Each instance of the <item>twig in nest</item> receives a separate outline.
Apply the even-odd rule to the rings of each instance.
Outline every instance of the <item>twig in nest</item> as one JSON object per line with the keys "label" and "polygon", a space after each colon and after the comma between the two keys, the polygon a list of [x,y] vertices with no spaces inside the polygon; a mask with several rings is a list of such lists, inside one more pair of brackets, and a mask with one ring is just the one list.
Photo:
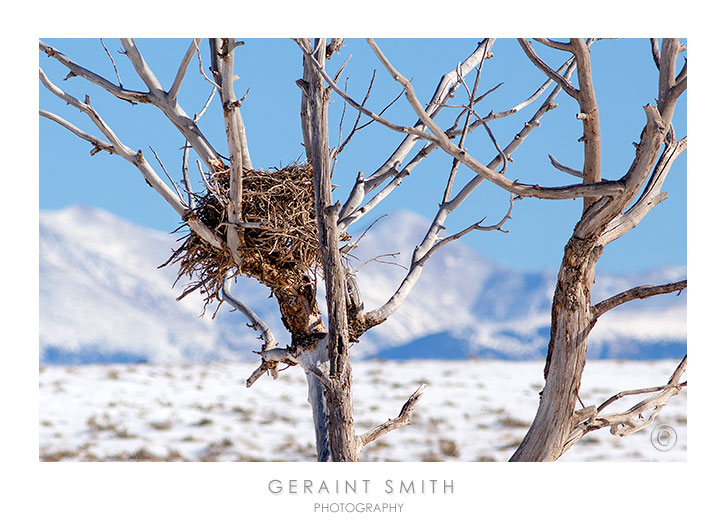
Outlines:
{"label": "twig in nest", "polygon": [[283,286],[298,286],[307,282],[307,276],[319,257],[311,166],[294,164],[269,172],[246,169],[242,175],[244,194],[242,204],[243,219],[233,225],[227,220],[226,203],[229,187],[229,169],[203,177],[207,191],[197,196],[196,207],[189,213],[209,227],[225,242],[227,230],[238,230],[242,262],[237,264],[227,249],[219,250],[208,245],[191,231],[182,238],[182,244],[165,264],[179,263],[178,279],[185,276],[192,280],[182,297],[198,289],[202,289],[206,305],[219,298],[225,275],[230,272],[235,276],[241,273],[254,278],[274,290]]}

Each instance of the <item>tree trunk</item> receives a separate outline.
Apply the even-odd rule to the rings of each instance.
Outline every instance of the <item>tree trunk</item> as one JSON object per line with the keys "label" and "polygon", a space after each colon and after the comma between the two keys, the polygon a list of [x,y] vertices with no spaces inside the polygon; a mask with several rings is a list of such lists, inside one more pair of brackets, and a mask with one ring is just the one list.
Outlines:
{"label": "tree trunk", "polygon": [[572,236],[566,247],[553,299],[550,341],[544,373],[546,380],[537,414],[521,444],[510,460],[515,461],[554,461],[560,457],[571,431],[579,388],[585,363],[588,335],[591,329],[590,308],[592,287],[596,263],[602,252],[602,247],[596,244],[597,238],[582,240]]}
{"label": "tree trunk", "polygon": [[[355,434],[352,410],[352,371],[349,356],[348,329],[346,295],[346,276],[338,246],[340,241],[337,226],[337,212],[340,204],[333,205],[329,161],[328,116],[329,91],[325,87],[323,76],[310,63],[311,59],[305,55],[304,65],[302,116],[303,120],[303,133],[308,160],[312,163],[318,234],[325,284],[328,313],[328,330],[327,341],[329,361],[329,372],[321,371],[318,377],[324,378],[328,423],[328,432],[331,457],[333,461],[357,461],[360,444]],[[315,39],[314,48],[309,50],[320,65],[324,66],[326,57],[326,39]]]}
{"label": "tree trunk", "polygon": [[305,372],[308,385],[308,401],[312,409],[316,440],[317,460],[321,462],[329,461],[331,457],[328,424],[328,411],[325,390],[319,378],[313,372],[312,366],[324,374],[329,371],[329,359],[327,353],[327,340],[320,340],[315,348],[301,352],[297,357]]}

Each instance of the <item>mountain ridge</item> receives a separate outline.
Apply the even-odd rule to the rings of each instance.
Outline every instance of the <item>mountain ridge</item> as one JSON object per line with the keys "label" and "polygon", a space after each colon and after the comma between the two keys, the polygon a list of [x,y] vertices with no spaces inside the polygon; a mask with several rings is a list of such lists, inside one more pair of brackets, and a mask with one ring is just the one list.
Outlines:
{"label": "mountain ridge", "polygon": [[[172,289],[177,274],[173,267],[157,268],[169,257],[176,243],[176,236],[136,225],[94,207],[78,206],[40,213],[40,358],[45,363],[89,363],[143,361],[167,363],[232,359],[251,360],[261,345],[240,314],[222,306],[215,320],[210,319],[215,307],[200,317],[204,303],[195,292],[178,302],[174,299],[183,291],[183,279]],[[554,271],[522,271],[491,261],[457,240],[432,257],[407,301],[388,321],[372,329],[351,349],[352,356],[403,359],[417,357],[457,359],[480,357],[523,360],[543,357],[547,348],[551,301],[556,275]],[[682,356],[686,348],[686,294],[632,302],[605,314],[591,334],[589,357],[656,358]],[[367,311],[384,303],[395,292],[407,269],[368,259],[394,253],[399,266],[409,264],[413,246],[427,230],[428,221],[414,213],[402,211],[393,213],[374,225],[359,243],[349,264],[356,272]],[[685,267],[671,266],[645,272],[625,275],[598,275],[593,292],[595,302],[636,285],[676,281],[685,276]],[[267,322],[283,345],[288,339],[268,289],[245,277],[234,288],[234,292]]]}

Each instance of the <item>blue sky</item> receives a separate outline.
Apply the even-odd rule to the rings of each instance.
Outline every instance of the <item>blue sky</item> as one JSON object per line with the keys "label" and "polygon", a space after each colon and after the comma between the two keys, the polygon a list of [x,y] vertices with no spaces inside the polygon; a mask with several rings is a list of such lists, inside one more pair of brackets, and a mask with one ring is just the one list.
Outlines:
{"label": "blue sky", "polygon": [[[141,224],[169,232],[179,225],[175,213],[144,182],[137,170],[121,158],[102,153],[89,157],[90,146],[51,121],[40,119],[40,209],[54,209],[80,203],[100,207]],[[294,83],[301,75],[301,56],[296,44],[286,39],[245,39],[246,45],[237,49],[237,96],[250,89],[242,108],[254,166],[267,168],[286,164],[304,155],[299,124],[299,89]],[[599,40],[591,50],[603,138],[603,177],[615,180],[629,167],[644,121],[643,105],[655,103],[657,76],[647,39]],[[551,201],[528,199],[516,203],[508,233],[469,233],[463,242],[490,258],[523,269],[557,268],[566,242],[581,211],[581,200]],[[608,246],[600,262],[600,269],[610,272],[638,271],[663,265],[686,264],[686,153],[675,164],[664,187],[670,198],[655,208],[635,230]],[[154,159],[149,146],[155,149],[173,177],[179,180],[182,138],[155,107],[123,103],[79,78],[62,81],[67,71],[56,62],[41,55],[40,64],[52,80],[78,99],[89,93],[93,105],[126,144]],[[567,184],[576,180],[551,167],[549,153],[568,166],[582,166],[581,123],[574,117],[579,108],[568,96],[559,94],[559,108],[545,115],[540,126],[514,155],[506,176],[544,185]],[[475,49],[476,39],[379,39],[378,44],[398,70],[412,80],[418,97],[427,101],[441,77]],[[503,81],[503,85],[479,104],[479,114],[507,109],[529,96],[546,78],[525,57],[515,40],[499,38],[493,48],[494,58],[486,62],[480,83],[480,94]],[[451,163],[449,158],[435,151],[376,209],[354,227],[360,231],[381,214],[399,209],[409,209],[429,218],[436,212]],[[378,69],[368,106],[377,112],[398,95],[400,89],[379,64],[363,40],[350,39],[327,67],[334,72],[351,55],[341,81],[358,101],[362,99],[374,70]],[[403,137],[374,123],[358,133],[342,154],[335,171],[336,198],[343,202],[358,171],[368,176],[384,162]],[[461,229],[484,216],[493,223],[506,211],[508,194],[485,182],[447,221],[449,230]],[[139,39],[137,45],[164,86],[168,88],[189,41],[184,39]],[[98,39],[43,39],[79,63],[115,81],[114,69]],[[198,63],[192,62],[179,99],[189,116],[201,109],[212,88],[198,73]],[[224,153],[226,144],[217,96],[199,125],[219,152]],[[492,122],[491,128],[500,144],[505,145],[537,108],[536,102],[512,117]],[[40,88],[40,105],[97,134],[87,118]],[[144,90],[125,57],[116,52],[122,47],[117,39],[103,39],[114,58],[125,88]],[[481,127],[470,138],[466,146],[486,163],[497,153]],[[416,120],[403,97],[384,116],[398,123],[411,124]],[[333,94],[330,116],[331,145],[337,145],[342,100]],[[686,95],[679,101],[674,123],[678,138],[686,135]],[[536,48],[550,64],[558,66],[567,58],[566,53]],[[447,128],[458,111],[454,108],[439,115],[439,123]],[[357,114],[348,106],[343,125],[343,139]],[[456,181],[460,188],[472,174],[463,168]],[[208,66],[207,43],[202,44],[202,58]],[[454,103],[461,103],[466,91],[460,90]]]}

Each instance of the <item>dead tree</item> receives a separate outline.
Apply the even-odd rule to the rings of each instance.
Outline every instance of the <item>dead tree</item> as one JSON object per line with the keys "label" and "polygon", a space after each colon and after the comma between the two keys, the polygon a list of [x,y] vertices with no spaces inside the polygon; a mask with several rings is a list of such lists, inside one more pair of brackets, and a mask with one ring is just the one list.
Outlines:
{"label": "dead tree", "polygon": [[[589,51],[594,40],[573,39],[567,42],[538,39],[542,44],[562,51],[566,57],[557,69],[540,60],[529,41],[520,40],[525,56],[546,74],[547,80],[526,99],[506,109],[481,116],[476,107],[488,93],[478,94],[485,61],[491,58],[494,39],[481,40],[470,55],[444,75],[426,106],[419,100],[410,81],[397,70],[371,38],[367,42],[386,71],[401,85],[402,93],[418,118],[412,126],[393,123],[365,106],[369,93],[359,102],[338,85],[342,68],[331,77],[325,63],[341,47],[342,39],[294,39],[302,58],[302,77],[297,81],[301,94],[301,125],[307,161],[272,173],[254,169],[238,100],[233,87],[235,50],[242,42],[226,38],[209,40],[211,78],[203,72],[199,38],[191,41],[169,90],[163,88],[131,39],[122,39],[123,50],[148,91],[130,91],[77,64],[57,50],[40,42],[40,50],[69,69],[69,76],[80,76],[126,102],[155,105],[176,127],[184,139],[181,188],[172,179],[173,191],[158,175],[141,151],[126,146],[103,120],[87,97],[81,102],[58,87],[40,70],[41,83],[52,93],[89,116],[105,138],[97,138],[51,112],[39,112],[93,145],[92,154],[103,151],[119,155],[137,167],[147,182],[173,207],[189,230],[185,242],[168,261],[179,265],[179,275],[195,279],[184,294],[199,288],[208,302],[226,302],[244,315],[263,340],[260,366],[246,382],[249,387],[266,372],[277,378],[279,365],[300,365],[306,373],[315,426],[318,461],[356,461],[365,445],[408,422],[425,386],[416,389],[398,416],[361,435],[356,434],[352,412],[352,367],[348,348],[368,330],[386,321],[404,302],[431,256],[448,243],[474,231],[503,231],[517,200],[530,197],[553,200],[583,198],[584,211],[566,247],[553,300],[551,335],[545,370],[546,380],[537,417],[512,460],[554,460],[587,432],[608,425],[619,435],[644,427],[636,421],[643,412],[654,409],[648,423],[685,384],[678,382],[685,368],[684,360],[665,387],[622,392],[600,406],[575,410],[588,336],[601,314],[630,300],[685,289],[686,281],[663,286],[639,286],[594,305],[589,298],[596,264],[604,246],[634,228],[664,197],[660,189],[676,157],[686,149],[686,139],[677,140],[671,122],[676,102],[686,87],[686,67],[675,75],[675,60],[684,49],[675,38],[651,43],[659,73],[658,106],[645,106],[645,124],[630,171],[617,181],[601,177],[601,139]],[[451,157],[451,168],[443,183],[439,207],[422,241],[416,246],[406,276],[384,304],[366,312],[354,277],[342,258],[355,248],[346,231],[394,191],[426,156],[438,148]],[[562,91],[578,102],[583,125],[584,167],[578,171],[551,159],[553,165],[581,182],[555,187],[526,184],[506,177],[512,154],[558,104],[554,101]],[[352,136],[362,116],[402,134],[404,139],[375,172],[359,173],[344,204],[332,201],[331,168],[346,142],[331,150],[329,145],[328,106],[333,91],[358,113]],[[178,102],[179,89],[193,60],[221,100],[228,156],[220,155],[196,124],[209,105],[190,119]],[[511,194],[506,214],[495,224],[483,225],[484,218],[453,234],[444,233],[446,219],[486,180]],[[292,341],[281,348],[267,325],[230,291],[235,276],[249,275],[271,288]],[[512,115],[537,102],[538,107],[506,146],[500,145],[487,124]],[[465,149],[466,138],[482,125],[496,154],[486,165]],[[622,396],[643,392],[660,393],[623,415],[600,415],[601,410]],[[315,271],[324,278],[328,320],[326,327],[315,299]],[[193,192],[187,162],[193,149],[205,191]],[[461,109],[446,129],[435,120],[444,108]],[[454,194],[454,182],[461,167],[472,169],[475,174]],[[464,105],[453,106],[450,101],[461,86],[465,89]],[[578,88],[570,81],[576,70]],[[279,203],[288,205],[280,215]]]}

